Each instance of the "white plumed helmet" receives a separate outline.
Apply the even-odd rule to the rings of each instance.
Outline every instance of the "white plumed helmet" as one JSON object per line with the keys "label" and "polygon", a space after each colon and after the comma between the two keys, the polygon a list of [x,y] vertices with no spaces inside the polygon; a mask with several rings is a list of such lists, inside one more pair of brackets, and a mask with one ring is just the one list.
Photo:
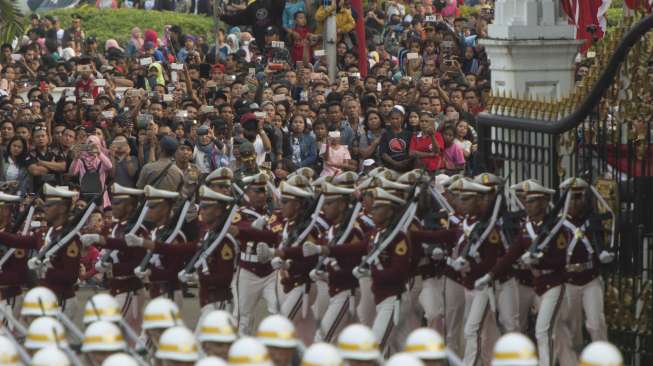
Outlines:
{"label": "white plumed helmet", "polygon": [[127,354],[123,353],[117,353],[108,357],[102,364],[102,366],[139,366],[138,362],[131,356]]}
{"label": "white plumed helmet", "polygon": [[294,348],[299,343],[296,337],[294,325],[285,317],[281,315],[270,315],[261,322],[258,328],[256,338],[267,347]]}
{"label": "white plumed helmet", "polygon": [[405,346],[404,351],[422,360],[446,360],[445,345],[442,336],[435,330],[428,328],[418,328],[409,334]]}
{"label": "white plumed helmet", "polygon": [[142,326],[144,330],[162,328],[169,328],[174,326],[183,324],[181,318],[178,306],[175,303],[168,299],[163,297],[159,297],[150,301],[144,309],[143,322]]}
{"label": "white plumed helmet", "polygon": [[55,346],[49,346],[38,350],[32,358],[30,365],[33,366],[70,366],[71,363],[67,355],[60,349]]}
{"label": "white plumed helmet", "polygon": [[195,363],[195,366],[228,366],[226,362],[220,358],[219,357],[209,356],[211,357],[206,357],[199,360]]}
{"label": "white plumed helmet", "polygon": [[83,322],[86,324],[100,320],[112,322],[117,322],[121,320],[121,310],[118,302],[112,295],[105,293],[99,293],[90,298],[87,302],[85,306]]}
{"label": "white plumed helmet", "polygon": [[582,352],[580,358],[580,366],[623,366],[623,358],[621,352],[611,343],[603,341],[597,341],[589,344]]}
{"label": "white plumed helmet", "polygon": [[26,339],[24,344],[25,348],[33,350],[51,346],[55,347],[62,346],[60,347],[68,346],[65,329],[60,322],[53,318],[45,316],[34,319],[28,329]]}
{"label": "white plumed helmet", "polygon": [[306,350],[303,356],[301,366],[344,366],[343,360],[338,351],[333,345],[326,343],[315,343]]}
{"label": "white plumed helmet", "polygon": [[340,334],[337,341],[337,347],[341,355],[345,359],[360,360],[365,361],[380,359],[381,355],[379,348],[379,344],[371,329],[361,324],[353,324],[346,327]]}
{"label": "white plumed helmet", "polygon": [[58,300],[55,294],[50,289],[40,286],[31,289],[25,294],[20,314],[22,316],[55,316],[59,310]]}
{"label": "white plumed helmet", "polygon": [[14,343],[4,336],[0,336],[0,365],[5,366],[16,366],[20,365],[20,360],[19,356],[18,351],[15,346]]}
{"label": "white plumed helmet", "polygon": [[265,346],[256,339],[252,337],[243,337],[238,340],[230,347],[228,357],[228,364],[231,366],[272,366],[268,352]]}
{"label": "white plumed helmet", "polygon": [[395,353],[392,357],[391,356],[385,364],[385,366],[424,366],[423,362],[419,359],[413,355],[405,352]]}
{"label": "white plumed helmet", "polygon": [[193,333],[190,330],[183,326],[177,326],[166,329],[159,339],[159,347],[155,354],[156,359],[188,362],[193,362],[198,360],[199,356],[198,345]]}
{"label": "white plumed helmet", "polygon": [[499,338],[494,348],[493,359],[491,365],[494,366],[538,366],[538,360],[534,344],[531,340],[522,334],[518,333],[508,333]]}
{"label": "white plumed helmet", "polygon": [[88,326],[84,334],[84,339],[81,347],[82,352],[111,351],[123,351],[128,347],[121,331],[115,324],[107,321],[96,321]]}
{"label": "white plumed helmet", "polygon": [[197,326],[197,337],[200,342],[216,342],[229,343],[233,342],[237,339],[236,330],[236,323],[231,314],[222,310],[213,310],[201,319]]}

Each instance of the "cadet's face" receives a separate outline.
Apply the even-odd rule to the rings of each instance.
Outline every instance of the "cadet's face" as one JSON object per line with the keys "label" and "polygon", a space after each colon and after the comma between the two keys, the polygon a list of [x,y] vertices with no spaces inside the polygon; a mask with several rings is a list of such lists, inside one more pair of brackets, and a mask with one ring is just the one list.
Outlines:
{"label": "cadet's face", "polygon": [[341,199],[335,199],[337,200],[326,201],[323,206],[323,210],[327,220],[332,221],[336,219],[339,215],[343,205],[341,203]]}
{"label": "cadet's face", "polygon": [[266,196],[266,192],[264,188],[251,188],[253,189],[248,189],[247,193],[248,197],[249,198],[252,205],[257,208],[261,208],[265,206]]}
{"label": "cadet's face", "polygon": [[146,217],[147,220],[152,222],[157,223],[161,222],[166,219],[169,212],[168,207],[170,206],[165,202],[161,202],[157,204],[152,206],[148,210]]}
{"label": "cadet's face", "polygon": [[292,356],[294,352],[294,348],[267,347],[274,366],[286,366],[290,364],[292,359]]}
{"label": "cadet's face", "polygon": [[541,217],[546,211],[548,201],[548,197],[530,197],[525,199],[525,206],[526,212],[529,217]]}
{"label": "cadet's face", "polygon": [[478,198],[477,196],[461,196],[455,201],[459,202],[459,205],[461,213],[465,215],[473,215],[475,212],[475,207],[477,206]]}
{"label": "cadet's face", "polygon": [[581,216],[585,208],[585,197],[583,193],[573,193],[570,202],[568,212],[569,215],[575,218],[577,218]]}
{"label": "cadet's face", "polygon": [[201,207],[200,212],[200,220],[204,223],[212,224],[222,215],[223,211],[223,206],[220,204],[212,204],[212,205]]}
{"label": "cadet's face", "polygon": [[227,195],[230,195],[231,193],[231,188],[228,186],[223,184],[213,183],[211,184],[209,184],[208,187],[216,192]]}
{"label": "cadet's face", "polygon": [[46,202],[45,218],[48,223],[52,223],[60,217],[64,215],[67,207],[65,201],[60,202],[55,204],[49,204]]}
{"label": "cadet's face", "polygon": [[294,199],[285,199],[285,197],[282,201],[282,206],[281,208],[283,217],[287,219],[294,219],[298,214],[301,207],[300,203],[298,200]]}
{"label": "cadet's face", "polygon": [[231,343],[209,342],[205,342],[202,344],[202,348],[207,356],[214,356],[219,357],[226,360],[228,357],[228,353]]}
{"label": "cadet's face", "polygon": [[372,210],[371,215],[374,222],[377,226],[381,226],[386,224],[392,216],[393,212],[393,207],[388,205],[375,205]]}

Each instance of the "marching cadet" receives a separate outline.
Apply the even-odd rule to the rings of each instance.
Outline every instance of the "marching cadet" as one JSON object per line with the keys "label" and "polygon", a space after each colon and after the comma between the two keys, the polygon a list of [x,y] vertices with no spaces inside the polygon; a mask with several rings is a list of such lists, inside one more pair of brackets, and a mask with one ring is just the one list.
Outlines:
{"label": "marching cadet", "polygon": [[532,341],[527,337],[519,333],[508,333],[499,338],[494,347],[493,360],[492,358],[491,366],[538,366],[538,361],[535,347]]}
{"label": "marching cadet", "polygon": [[344,329],[337,338],[337,347],[341,356],[348,366],[380,366],[383,360],[380,350],[378,341],[371,329],[361,324],[351,324]]}
{"label": "marching cadet", "polygon": [[[384,353],[399,350],[403,341],[408,333],[406,317],[410,308],[409,298],[405,293],[409,275],[408,270],[410,263],[411,257],[409,240],[400,228],[391,227],[402,212],[400,208],[407,203],[404,199],[381,188],[374,188],[374,206],[372,214],[376,227],[376,232],[371,243],[372,248],[379,253],[369,269],[364,266],[357,266],[353,272],[356,277],[372,276],[372,289],[376,306],[376,315],[372,329],[375,335],[380,341],[380,346]],[[386,247],[380,247],[383,243]]]}
{"label": "marching cadet", "polygon": [[183,324],[179,310],[176,304],[170,300],[164,297],[159,297],[150,301],[145,307],[143,315],[143,323],[142,327],[148,339],[148,343],[151,348],[157,349],[159,345],[159,339],[163,332],[168,328]]}
{"label": "marching cadet", "polygon": [[[182,303],[182,293],[177,274],[182,268],[188,257],[171,254],[163,254],[165,246],[181,245],[186,243],[186,234],[181,230],[175,230],[179,220],[186,220],[182,217],[176,217],[173,208],[180,193],[155,188],[151,186],[145,186],[144,193],[148,208],[146,219],[154,224],[155,228],[148,235],[142,236],[131,233],[125,235],[124,240],[127,247],[134,248],[144,248],[148,250],[156,249],[159,254],[148,255],[144,258],[150,258],[148,263],[142,263],[135,268],[135,272],[145,269],[143,276],[149,283],[149,293],[151,299],[165,294],[180,307]],[[141,268],[144,264],[146,268]]]}
{"label": "marching cadet", "polygon": [[408,337],[403,351],[410,354],[419,359],[423,362],[425,366],[444,366],[447,361],[447,357],[445,351],[445,346],[444,341],[440,334],[430,328],[418,328],[412,332]]}
{"label": "marching cadet", "polygon": [[[144,237],[148,236],[148,229],[141,223],[138,228],[133,227],[137,224],[139,201],[144,195],[144,190],[125,187],[115,183],[111,186],[112,196],[112,213],[118,222],[113,226],[110,236],[105,239],[98,234],[86,234],[81,236],[81,241],[85,247],[94,244],[103,248],[102,255],[96,266],[98,271],[107,273],[109,291],[118,301],[122,316],[133,329],[140,331],[142,320],[141,312],[145,302],[145,295],[142,281],[135,275],[134,270],[141,262],[145,254],[145,249],[138,247],[129,247],[125,244],[124,237],[127,233],[133,232],[137,235]],[[106,258],[110,262],[102,262]]]}
{"label": "marching cadet", "polygon": [[561,191],[567,191],[570,196],[567,218],[563,221],[562,226],[568,241],[566,247],[566,272],[567,282],[565,294],[569,308],[566,321],[571,330],[572,334],[576,334],[575,329],[581,322],[583,313],[585,317],[585,326],[593,341],[607,340],[607,328],[604,313],[604,302],[603,287],[599,270],[600,265],[610,263],[614,258],[614,253],[611,253],[601,247],[603,232],[602,224],[598,224],[598,228],[593,227],[592,209],[593,205],[589,195],[591,186],[580,178],[570,178],[561,183],[560,187]]}
{"label": "marching cadet", "polygon": [[257,340],[263,344],[267,349],[274,366],[289,366],[297,364],[301,358],[300,349],[299,351],[300,342],[297,338],[294,325],[289,319],[281,315],[270,315],[261,322],[258,328],[256,336]]}
{"label": "marching cadet", "polygon": [[85,354],[91,365],[100,365],[113,353],[126,351],[127,345],[121,331],[115,324],[105,321],[96,321],[88,326],[84,334],[84,338],[81,349],[82,353]]}
{"label": "marching cadet", "polygon": [[623,365],[623,358],[621,353],[617,347],[610,343],[605,341],[595,341],[586,346],[582,352],[580,358],[580,365],[603,366]]}
{"label": "marching cadet", "polygon": [[[313,273],[314,278],[328,281],[329,299],[328,307],[321,319],[319,327],[315,335],[315,341],[333,342],[340,330],[354,321],[355,317],[354,311],[357,299],[360,295],[358,288],[358,282],[351,271],[361,262],[362,257],[367,251],[367,238],[354,218],[347,217],[348,210],[354,210],[349,208],[350,198],[356,189],[338,186],[328,183],[323,183],[322,193],[325,197],[323,209],[326,219],[332,224],[323,239],[328,245],[322,246],[309,242],[305,243],[303,247],[304,255],[313,255],[318,254],[326,258],[318,266]],[[347,233],[348,225],[352,226]]]}
{"label": "marching cadet", "polygon": [[161,336],[159,341],[159,345],[155,355],[156,360],[161,361],[161,366],[192,366],[199,358],[199,348],[196,340],[192,332],[184,326],[180,325],[166,329]]}
{"label": "marching cadet", "polygon": [[[13,315],[17,317],[20,307],[22,290],[21,287],[26,285],[28,277],[27,257],[25,249],[18,249],[0,248],[0,306],[6,307],[12,311]],[[0,232],[4,232],[11,233],[12,229],[12,217],[13,213],[18,211],[18,207],[21,201],[21,197],[0,192]],[[30,225],[26,220],[24,224]],[[13,253],[8,252],[12,249]]]}
{"label": "marching cadet", "polygon": [[245,141],[238,146],[240,157],[240,168],[235,171],[233,179],[238,184],[242,186],[243,184],[243,178],[259,174],[261,171],[258,166],[256,160],[256,152],[253,144],[249,141]]}
{"label": "marching cadet", "polygon": [[69,215],[73,206],[73,200],[77,197],[77,193],[69,190],[64,187],[54,187],[46,183],[43,187],[43,192],[45,199],[45,216],[49,229],[44,239],[43,243],[35,236],[30,235],[26,236],[0,232],[0,244],[22,250],[38,249],[42,246],[46,247],[50,244],[70,235],[70,240],[51,257],[49,264],[45,269],[40,280],[41,284],[51,289],[57,296],[61,309],[68,318],[74,318],[76,310],[76,285],[79,277],[81,244],[78,233],[63,232],[69,223]]}
{"label": "marching cadet", "polygon": [[527,217],[522,233],[504,256],[499,259],[490,271],[476,282],[475,287],[481,289],[488,285],[494,278],[502,276],[516,263],[520,263],[534,273],[534,289],[539,298],[540,303],[535,326],[535,335],[538,343],[539,365],[544,366],[556,365],[556,353],[561,356],[560,352],[555,352],[559,345],[569,338],[561,327],[557,327],[557,321],[560,310],[564,312],[566,307],[563,302],[565,291],[565,278],[564,274],[566,238],[562,233],[550,233],[554,239],[546,248],[531,251],[534,242],[539,235],[549,235],[542,232],[543,224],[547,214],[550,200],[555,191],[547,188],[532,180],[526,180],[515,187],[523,192]]}
{"label": "marching cadet", "polygon": [[215,356],[223,359],[227,359],[230,346],[237,340],[237,326],[235,320],[230,313],[222,310],[215,310],[210,312],[199,321],[196,330],[197,338],[201,345],[204,354],[208,356]]}
{"label": "marching cadet", "polygon": [[314,343],[304,353],[302,360],[302,365],[325,366],[344,365],[342,358],[335,347],[327,343]]}
{"label": "marching cadet", "polygon": [[[257,254],[257,242],[264,242],[276,247],[278,236],[284,228],[280,218],[275,214],[267,217],[266,187],[269,177],[264,173],[260,173],[253,176],[243,178],[246,185],[245,193],[249,201],[246,206],[241,208],[238,215],[233,220],[236,229],[229,232],[238,240],[240,255],[238,261],[238,270],[236,276],[237,318],[240,334],[248,335],[252,333],[251,329],[252,314],[256,306],[261,299],[265,300],[268,312],[272,314],[278,313],[279,304],[277,296],[277,288],[276,273],[270,263],[270,258],[259,258]],[[271,230],[259,230],[267,227]]]}
{"label": "marching cadet", "polygon": [[235,342],[230,349],[227,361],[230,366],[236,365],[259,366],[272,366],[272,362],[270,360],[270,356],[266,347],[255,338],[251,337],[243,337]]}
{"label": "marching cadet", "polygon": [[[496,304],[496,321],[501,332],[515,332],[519,331],[519,307],[517,293],[517,286],[512,271],[511,267],[509,271],[504,274],[506,275],[495,278],[494,288]],[[505,183],[502,178],[490,173],[482,173],[474,177],[474,182],[491,188],[490,192],[484,196],[489,202],[491,215],[489,220],[495,222],[495,226],[490,233],[488,239],[491,244],[498,242],[502,247],[502,255],[510,249],[510,240],[504,232],[503,227],[503,215],[506,207],[505,197],[502,192]]]}
{"label": "marching cadet", "polygon": [[234,176],[232,170],[226,167],[222,167],[217,169],[216,169],[208,175],[205,179],[205,185],[209,188],[216,192],[229,195],[232,194],[232,183]]}

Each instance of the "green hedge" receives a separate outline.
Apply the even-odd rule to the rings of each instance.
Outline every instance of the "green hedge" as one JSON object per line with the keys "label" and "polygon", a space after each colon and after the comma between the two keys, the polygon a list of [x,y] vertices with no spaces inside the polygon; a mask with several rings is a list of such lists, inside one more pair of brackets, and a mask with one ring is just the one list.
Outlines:
{"label": "green hedge", "polygon": [[87,36],[95,36],[101,48],[107,39],[116,39],[121,45],[125,45],[131,37],[131,29],[137,25],[143,32],[149,28],[156,30],[161,38],[163,34],[164,25],[179,25],[185,33],[203,36],[213,40],[213,22],[212,17],[164,11],[148,11],[133,9],[102,10],[89,6],[84,6],[79,8],[56,10],[45,13],[47,15],[55,15],[60,18],[64,29],[69,27],[74,14],[79,14],[82,19],[82,26]]}

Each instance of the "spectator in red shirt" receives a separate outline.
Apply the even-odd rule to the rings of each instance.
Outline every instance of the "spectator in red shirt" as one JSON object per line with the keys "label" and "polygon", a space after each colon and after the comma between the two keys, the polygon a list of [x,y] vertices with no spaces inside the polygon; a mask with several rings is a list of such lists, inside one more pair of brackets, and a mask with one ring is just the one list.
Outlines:
{"label": "spectator in red shirt", "polygon": [[444,141],[440,133],[436,131],[435,122],[435,118],[433,114],[429,112],[424,111],[420,113],[420,132],[412,136],[410,143],[409,150],[410,156],[417,158],[420,164],[428,171],[432,173],[441,168],[442,162],[442,157],[441,153],[444,148]]}

